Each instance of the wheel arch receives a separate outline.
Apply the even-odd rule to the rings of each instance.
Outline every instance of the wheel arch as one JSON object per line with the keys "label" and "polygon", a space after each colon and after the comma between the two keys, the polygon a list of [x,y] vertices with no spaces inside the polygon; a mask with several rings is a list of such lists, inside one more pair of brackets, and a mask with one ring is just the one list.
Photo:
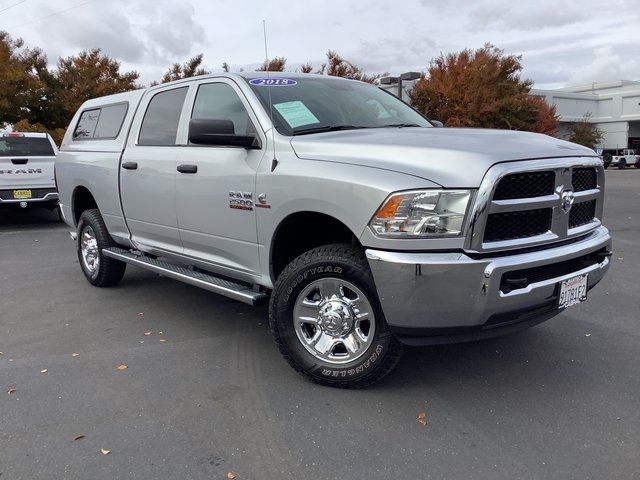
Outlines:
{"label": "wheel arch", "polygon": [[291,213],[282,219],[275,229],[271,241],[269,255],[269,272],[274,283],[283,269],[295,258],[301,254],[316,247],[333,243],[348,243],[361,247],[357,234],[344,222],[332,215],[318,211],[306,210]]}
{"label": "wheel arch", "polygon": [[77,225],[81,215],[86,210],[94,208],[99,209],[94,196],[88,188],[83,185],[79,185],[74,188],[72,196],[72,209],[74,221],[74,224]]}

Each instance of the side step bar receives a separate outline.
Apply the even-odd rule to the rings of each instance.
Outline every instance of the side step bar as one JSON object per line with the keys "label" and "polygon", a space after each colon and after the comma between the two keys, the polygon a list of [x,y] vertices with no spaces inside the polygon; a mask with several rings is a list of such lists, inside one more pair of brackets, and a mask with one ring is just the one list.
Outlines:
{"label": "side step bar", "polygon": [[256,291],[247,286],[217,277],[213,275],[194,271],[188,268],[142,255],[137,255],[121,248],[111,247],[102,250],[103,255],[114,259],[150,270],[170,278],[217,293],[253,306],[264,303],[268,297],[265,292]]}

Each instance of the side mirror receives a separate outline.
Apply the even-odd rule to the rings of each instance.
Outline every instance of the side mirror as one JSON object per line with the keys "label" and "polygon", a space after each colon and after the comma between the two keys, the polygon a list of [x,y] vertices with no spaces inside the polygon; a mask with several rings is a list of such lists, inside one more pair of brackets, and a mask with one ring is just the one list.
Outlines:
{"label": "side mirror", "polygon": [[443,123],[437,120],[435,120],[429,119],[430,123],[432,123],[434,127],[440,128],[444,127]]}
{"label": "side mirror", "polygon": [[260,149],[260,144],[257,135],[236,135],[234,132],[234,126],[233,122],[229,120],[211,119],[191,119],[189,123],[189,128],[188,139],[191,144],[202,145],[210,145],[240,147],[248,149]]}

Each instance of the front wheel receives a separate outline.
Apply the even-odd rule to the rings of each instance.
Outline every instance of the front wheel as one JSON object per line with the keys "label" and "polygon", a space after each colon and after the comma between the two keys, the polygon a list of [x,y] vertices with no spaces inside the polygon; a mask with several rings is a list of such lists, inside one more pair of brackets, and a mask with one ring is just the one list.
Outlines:
{"label": "front wheel", "polygon": [[269,312],[271,331],[282,354],[294,369],[317,383],[341,388],[361,388],[369,386],[384,377],[399,361],[403,347],[390,333],[379,302],[372,276],[362,250],[352,245],[337,244],[317,248],[303,254],[290,263],[277,279],[271,298]]}
{"label": "front wheel", "polygon": [[100,213],[97,209],[91,209],[83,212],[79,220],[77,228],[77,248],[79,261],[83,272],[88,281],[94,286],[105,287],[117,284],[124,276],[126,264],[104,255],[102,250],[115,245],[108,232]]}
{"label": "front wheel", "polygon": [[625,159],[621,159],[618,164],[618,169],[622,170],[625,169],[626,169],[627,164]]}

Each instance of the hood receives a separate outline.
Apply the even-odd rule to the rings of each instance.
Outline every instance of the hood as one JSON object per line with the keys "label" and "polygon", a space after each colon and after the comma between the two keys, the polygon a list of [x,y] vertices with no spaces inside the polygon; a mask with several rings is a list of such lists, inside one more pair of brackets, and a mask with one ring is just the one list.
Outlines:
{"label": "hood", "polygon": [[295,136],[290,142],[298,158],[338,162],[373,167],[412,175],[426,179],[445,187],[474,188],[479,186],[484,175],[491,166],[501,162],[547,158],[596,156],[594,151],[582,146],[541,134],[504,130],[453,128],[378,128]]}

